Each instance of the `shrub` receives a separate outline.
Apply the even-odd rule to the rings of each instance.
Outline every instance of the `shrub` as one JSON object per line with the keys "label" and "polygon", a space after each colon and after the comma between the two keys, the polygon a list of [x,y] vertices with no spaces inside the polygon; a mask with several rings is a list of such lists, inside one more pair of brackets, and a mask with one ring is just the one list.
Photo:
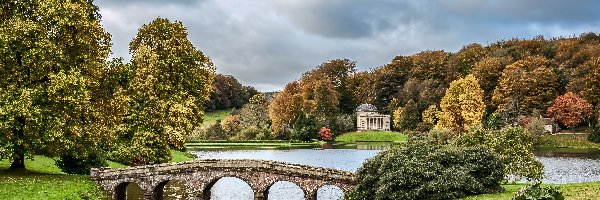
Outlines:
{"label": "shrub", "polygon": [[261,128],[254,126],[250,127],[242,130],[235,136],[231,139],[234,140],[241,141],[246,140],[265,139],[269,139],[270,134],[270,130],[266,128]]}
{"label": "shrub", "polygon": [[532,138],[534,144],[541,144],[542,142],[543,136],[546,132],[545,127],[545,121],[541,118],[534,115],[530,117],[521,117],[519,118],[518,123],[521,127],[525,129],[531,134]]}
{"label": "shrub", "polygon": [[64,155],[60,156],[58,160],[55,161],[56,165],[64,172],[68,174],[89,175],[91,168],[95,168],[104,167],[108,166],[108,165],[104,158],[98,153],[95,152],[88,155],[87,158],[81,159],[71,155]]}
{"label": "shrub", "polygon": [[327,127],[322,127],[319,132],[320,136],[320,139],[324,141],[332,141],[333,139],[333,135],[330,130],[331,129],[325,128]]}
{"label": "shrub", "polygon": [[203,130],[203,134],[202,134],[201,138],[205,140],[225,140],[229,139],[226,134],[221,125],[221,121],[219,120],[217,120],[215,124],[210,125],[207,129]]}
{"label": "shrub", "polygon": [[518,192],[516,192],[512,198],[512,200],[563,200],[565,199],[561,192],[559,187],[554,186],[544,187],[540,187],[540,183],[538,182],[533,185],[525,186],[527,187],[520,188]]}
{"label": "shrub", "polygon": [[346,114],[342,114],[335,117],[333,126],[331,127],[333,132],[338,135],[344,133],[353,131],[355,128],[355,124],[354,120],[357,118],[353,115]]}
{"label": "shrub", "polygon": [[456,146],[471,147],[483,145],[488,148],[502,161],[504,174],[506,174],[508,179],[514,179],[519,180],[524,177],[530,180],[539,180],[543,175],[543,165],[537,160],[535,158],[532,152],[534,147],[532,137],[525,129],[517,127],[511,127],[500,130],[490,130],[482,128],[473,128],[470,131],[453,142]]}
{"label": "shrub", "polygon": [[470,148],[464,148],[440,145],[428,140],[410,140],[412,141],[399,147],[384,151],[367,161],[357,172],[356,180],[357,184],[355,190],[350,193],[350,199],[400,200],[405,199],[453,199],[475,194],[498,192],[502,189],[499,184],[503,176],[501,163],[489,150],[480,147]]}
{"label": "shrub", "polygon": [[226,138],[230,138],[236,135],[242,130],[242,126],[240,125],[240,121],[238,115],[228,115],[230,116],[226,116],[220,123],[221,127]]}
{"label": "shrub", "polygon": [[435,141],[439,144],[448,144],[454,137],[454,135],[451,130],[447,129],[439,129],[435,128],[431,130],[430,130],[427,135],[429,138]]}
{"label": "shrub", "polygon": [[293,126],[291,133],[291,139],[304,141],[308,141],[316,137],[319,131],[319,130],[316,125],[316,121],[314,117],[310,115],[300,115],[300,117],[298,118]]}
{"label": "shrub", "polygon": [[596,125],[594,125],[589,127],[589,135],[587,136],[587,140],[588,140],[595,143],[600,143],[600,126]]}

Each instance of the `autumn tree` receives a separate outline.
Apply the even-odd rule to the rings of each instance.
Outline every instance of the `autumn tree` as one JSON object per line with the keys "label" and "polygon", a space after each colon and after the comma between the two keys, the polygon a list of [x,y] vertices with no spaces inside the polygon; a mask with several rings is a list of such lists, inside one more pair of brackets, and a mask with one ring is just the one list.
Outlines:
{"label": "autumn tree", "polygon": [[511,58],[507,57],[500,57],[502,58],[494,57],[487,57],[476,63],[474,65],[471,72],[477,79],[482,89],[484,90],[485,96],[484,98],[485,102],[490,102],[492,98],[493,91],[498,84],[500,78],[505,67],[511,63]]}
{"label": "autumn tree", "polygon": [[274,134],[274,138],[281,138],[283,133],[293,125],[295,121],[302,113],[303,100],[302,96],[300,92],[300,84],[296,81],[287,84],[283,90],[275,95],[272,101],[269,106],[269,117],[272,121],[271,127]]}
{"label": "autumn tree", "polygon": [[209,101],[206,101],[204,105],[205,111],[221,110],[225,109],[234,108],[240,109],[244,104],[248,103],[249,99],[254,95],[258,93],[253,87],[248,86],[244,86],[234,77],[230,75],[216,74],[213,81],[212,88],[210,94]]}
{"label": "autumn tree", "polygon": [[464,78],[453,81],[447,91],[445,96],[442,99],[440,104],[441,112],[438,116],[439,120],[435,128],[441,129],[445,128],[450,129],[459,134],[474,126],[481,125],[485,107],[483,100],[483,91],[480,87],[476,79],[473,75],[469,75]]}
{"label": "autumn tree", "polygon": [[539,56],[533,56],[516,62],[506,67],[503,71],[499,83],[493,93],[492,100],[497,107],[501,110],[508,106],[512,103],[516,105],[518,112],[525,114],[529,113],[535,109],[546,109],[558,93],[558,82],[557,77],[552,68],[549,61],[543,57]]}
{"label": "autumn tree", "polygon": [[421,123],[424,128],[431,129],[436,124],[438,120],[437,116],[440,111],[436,104],[432,104],[423,112],[421,117],[422,121]]}
{"label": "autumn tree", "polygon": [[489,52],[483,47],[480,44],[474,43],[465,46],[451,58],[451,62],[453,66],[460,75],[466,75],[469,73],[476,63],[485,58]]}
{"label": "autumn tree", "polygon": [[185,138],[202,119],[204,112],[203,104],[208,98],[212,83],[215,68],[209,58],[200,51],[196,49],[188,39],[186,29],[181,22],[172,22],[163,18],[158,18],[150,23],[142,26],[134,39],[130,42],[130,51],[133,55],[134,76],[128,88],[128,113],[123,119],[124,127],[120,132],[120,138],[121,143],[114,154],[119,161],[132,164],[143,164],[168,162],[170,158],[169,147],[182,149]]}
{"label": "autumn tree", "polygon": [[0,157],[7,157],[13,159],[10,169],[25,168],[25,156],[40,154],[55,156],[69,154],[77,159],[86,158],[92,152],[111,144],[115,125],[118,121],[113,116],[112,108],[119,107],[113,101],[97,92],[101,90],[101,81],[108,71],[106,61],[110,52],[110,35],[101,27],[98,9],[90,1],[80,0],[65,1],[51,0],[30,0],[28,1],[2,1],[0,16],[0,91],[0,145],[5,150],[0,152]]}
{"label": "autumn tree", "polygon": [[573,128],[578,125],[583,121],[589,118],[592,114],[593,110],[592,105],[572,92],[569,92],[565,94],[557,97],[553,104],[548,108],[547,113],[549,116],[557,120],[569,128]]}
{"label": "autumn tree", "polygon": [[[389,63],[381,67],[374,70],[369,74],[368,85],[364,90],[366,90],[373,93],[371,101],[364,101],[361,103],[365,103],[369,102],[379,108],[384,108],[388,106],[392,100],[397,94],[401,89],[404,84],[407,80],[408,76],[408,72],[412,63],[410,57],[401,56],[397,56]],[[384,113],[388,113],[385,110]]]}
{"label": "autumn tree", "polygon": [[596,106],[600,104],[600,57],[588,61],[584,64],[590,68],[587,73],[583,77],[583,88],[580,92],[581,96],[589,102]]}
{"label": "autumn tree", "polygon": [[400,131],[409,130],[413,130],[416,128],[420,121],[420,114],[418,106],[415,102],[411,100],[402,107],[399,107],[394,111],[393,116],[393,125],[395,129]]}
{"label": "autumn tree", "polygon": [[443,51],[425,51],[415,54],[410,57],[413,65],[410,69],[410,78],[415,78],[419,80],[424,80],[431,79],[442,82],[446,82],[448,83],[454,79],[454,77],[457,73],[449,71],[447,66],[448,54]]}

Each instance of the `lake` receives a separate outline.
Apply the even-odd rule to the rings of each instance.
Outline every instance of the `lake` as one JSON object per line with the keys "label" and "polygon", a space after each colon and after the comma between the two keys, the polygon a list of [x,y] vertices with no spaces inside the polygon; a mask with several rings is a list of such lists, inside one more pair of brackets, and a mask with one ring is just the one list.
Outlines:
{"label": "lake", "polygon": [[[335,149],[325,149],[321,150],[311,149],[289,149],[285,150],[220,150],[190,151],[197,155],[199,159],[260,159],[271,160],[345,170],[354,172],[368,159],[376,155],[380,150]],[[554,152],[562,152],[558,150],[549,150],[536,151],[536,156],[544,165],[545,176],[543,180],[544,183],[572,183],[600,181],[600,158],[598,158],[596,152],[589,153],[579,152],[574,153],[567,151],[560,153],[552,153]],[[212,199],[222,200],[229,199],[241,200],[246,199],[253,200],[252,191],[248,185],[239,179],[227,177],[220,180],[214,185],[211,191]],[[269,190],[269,199],[304,199],[302,190],[294,184],[289,182],[278,182]],[[321,188],[317,194],[319,200],[324,199],[342,199],[343,195],[337,188]],[[171,197],[178,197],[177,192],[164,191]],[[176,188],[181,186],[169,186]],[[178,199],[176,198],[165,198],[168,199]]]}

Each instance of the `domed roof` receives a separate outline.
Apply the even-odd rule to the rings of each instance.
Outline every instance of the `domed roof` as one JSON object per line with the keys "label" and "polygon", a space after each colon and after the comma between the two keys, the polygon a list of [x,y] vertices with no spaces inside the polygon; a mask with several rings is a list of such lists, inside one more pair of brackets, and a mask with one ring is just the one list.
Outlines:
{"label": "domed roof", "polygon": [[370,104],[362,104],[356,108],[356,112],[377,112],[377,109],[374,105]]}

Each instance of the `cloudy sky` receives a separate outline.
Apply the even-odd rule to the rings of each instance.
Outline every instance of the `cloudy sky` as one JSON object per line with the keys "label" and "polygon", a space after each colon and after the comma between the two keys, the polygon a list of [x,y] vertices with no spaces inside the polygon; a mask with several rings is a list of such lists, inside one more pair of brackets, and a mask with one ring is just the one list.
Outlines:
{"label": "cloudy sky", "polygon": [[456,52],[465,44],[474,43],[487,44],[501,39],[520,38],[530,38],[540,34],[548,38],[560,36],[572,36],[587,32],[600,33],[600,1],[588,0],[490,0],[486,1],[476,0],[271,0],[95,0],[103,17],[102,24],[113,37],[113,57],[123,57],[129,61],[128,44],[140,27],[158,17],[181,21],[187,26],[190,39],[196,47],[212,58],[217,67],[217,72],[234,76],[244,84],[253,86],[262,91],[280,90],[287,83],[297,78],[303,73],[330,59],[347,58],[356,61],[359,70],[368,70],[388,63],[395,55],[408,55],[424,50],[443,50]]}

